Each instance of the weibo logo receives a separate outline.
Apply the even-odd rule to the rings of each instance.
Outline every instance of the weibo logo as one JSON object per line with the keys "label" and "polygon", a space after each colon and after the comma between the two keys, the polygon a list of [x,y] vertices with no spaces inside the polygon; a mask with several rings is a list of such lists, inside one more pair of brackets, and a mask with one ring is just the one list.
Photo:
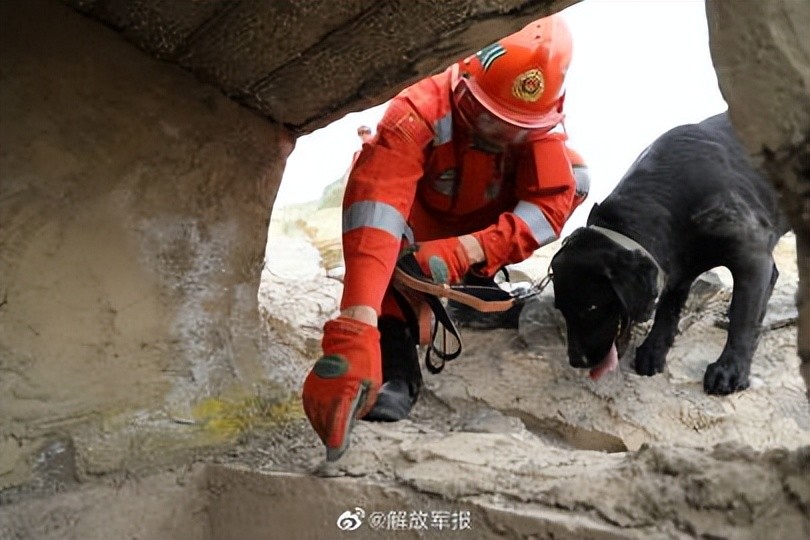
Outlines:
{"label": "weibo logo", "polygon": [[337,518],[337,527],[343,531],[353,531],[357,529],[362,525],[365,515],[365,511],[359,507],[355,507],[354,512],[350,510],[345,511]]}

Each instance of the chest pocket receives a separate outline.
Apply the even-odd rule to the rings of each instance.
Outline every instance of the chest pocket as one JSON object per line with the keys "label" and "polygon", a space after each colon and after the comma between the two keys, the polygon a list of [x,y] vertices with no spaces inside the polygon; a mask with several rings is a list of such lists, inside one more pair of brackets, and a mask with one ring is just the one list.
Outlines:
{"label": "chest pocket", "polygon": [[457,216],[462,216],[484,208],[506,195],[508,189],[505,185],[509,172],[504,170],[504,156],[472,145],[457,153],[452,143],[436,147],[429,157],[425,176],[419,190],[422,201],[431,209]]}
{"label": "chest pocket", "polygon": [[504,178],[501,167],[502,161],[502,155],[483,151],[472,147],[465,150],[462,161],[461,176],[458,186],[458,195],[454,202],[453,213],[460,215],[469,214],[487,206],[499,198],[503,189]]}
{"label": "chest pocket", "polygon": [[458,173],[453,145],[449,143],[435,147],[429,156],[424,178],[419,187],[419,194],[424,204],[433,209],[444,212],[450,211],[458,190]]}

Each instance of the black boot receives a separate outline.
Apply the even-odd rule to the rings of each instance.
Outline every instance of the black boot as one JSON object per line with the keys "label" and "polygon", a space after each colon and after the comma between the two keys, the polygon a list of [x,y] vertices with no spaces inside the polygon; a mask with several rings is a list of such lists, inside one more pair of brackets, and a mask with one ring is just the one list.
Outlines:
{"label": "black boot", "polygon": [[381,335],[381,347],[383,378],[383,383],[379,391],[375,405],[362,419],[369,421],[390,422],[401,420],[407,417],[417,400],[422,384],[422,379],[417,350],[417,344],[405,322],[390,316],[381,316],[377,324]]}

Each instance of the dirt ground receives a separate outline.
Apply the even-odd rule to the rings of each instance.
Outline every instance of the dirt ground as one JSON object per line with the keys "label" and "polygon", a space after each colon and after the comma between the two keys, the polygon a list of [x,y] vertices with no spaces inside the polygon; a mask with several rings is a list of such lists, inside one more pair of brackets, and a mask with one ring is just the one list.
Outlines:
{"label": "dirt ground", "polygon": [[[707,396],[701,389],[704,367],[718,356],[725,341],[724,323],[733,281],[725,268],[706,275],[693,288],[665,374],[650,378],[638,376],[629,368],[630,354],[622,360],[622,369],[594,384],[583,372],[569,368],[565,359],[564,325],[549,290],[522,310],[519,330],[463,330],[466,353],[437,376],[426,374],[427,394],[417,405],[412,419],[392,425],[361,424],[356,431],[351,452],[333,473],[353,476],[397,478],[421,489],[452,498],[489,495],[549,506],[594,511],[609,523],[655,535],[672,536],[712,535],[738,537],[770,530],[779,520],[754,519],[746,523],[724,514],[697,515],[715,504],[697,500],[706,497],[750,500],[752,470],[777,452],[803,463],[796,485],[810,485],[807,463],[810,439],[810,414],[798,370],[794,298],[797,282],[794,238],[788,234],[774,251],[780,275],[765,322],[766,329],[753,364],[751,389],[728,397]],[[280,213],[269,245],[298,252],[297,244],[318,246],[323,256],[321,286],[322,298],[295,315],[286,303],[283,310],[264,309],[294,318],[333,315],[340,287],[340,255],[337,235],[338,209],[292,208]],[[770,507],[765,514],[797,517],[781,537],[806,537],[810,528],[806,495],[786,495],[787,507]],[[543,469],[559,460],[569,465],[582,459],[583,469],[573,474],[569,468],[552,499],[548,495]],[[532,279],[542,277],[558,244],[539,251],[532,259],[513,268]],[[636,469],[633,479],[601,485],[597,470],[604,466],[610,476],[653,455],[657,466]],[[264,289],[266,306],[274,303],[268,281],[289,279],[291,269],[271,264]],[[686,480],[678,488],[662,489],[658,459],[665,462],[672,480]],[[320,326],[308,320],[308,343],[314,346]],[[748,456],[751,461],[720,458],[726,452]],[[661,498],[646,511],[640,498]],[[645,529],[639,524],[658,522],[661,528]],[[632,508],[636,518],[615,516]],[[644,333],[639,331],[630,350],[641,342]],[[697,485],[708,492],[698,496],[692,490]],[[699,471],[701,479],[685,479]]]}
{"label": "dirt ground", "polygon": [[[726,335],[722,327],[730,292],[730,277],[722,270],[705,277],[692,293],[665,373],[649,378],[637,376],[626,366],[595,383],[566,363],[562,323],[548,291],[522,311],[519,329],[481,330],[462,328],[466,352],[438,375],[426,375],[426,388],[410,419],[393,424],[360,423],[354,432],[350,451],[337,464],[323,464],[323,448],[298,408],[257,391],[248,398],[209,402],[193,417],[161,423],[128,421],[124,430],[111,423],[103,433],[93,430],[49,443],[27,487],[0,491],[0,538],[610,538],[809,538],[810,530],[810,412],[798,372],[794,298],[797,280],[793,237],[786,236],[775,251],[780,274],[752,371],[752,388],[725,398],[704,395],[701,384],[704,367],[718,355]],[[294,392],[318,355],[322,322],[335,315],[341,288],[341,255],[337,237],[338,209],[303,205],[275,212],[260,295],[261,312],[275,346],[278,378]],[[530,278],[542,277],[557,244],[515,268]]]}

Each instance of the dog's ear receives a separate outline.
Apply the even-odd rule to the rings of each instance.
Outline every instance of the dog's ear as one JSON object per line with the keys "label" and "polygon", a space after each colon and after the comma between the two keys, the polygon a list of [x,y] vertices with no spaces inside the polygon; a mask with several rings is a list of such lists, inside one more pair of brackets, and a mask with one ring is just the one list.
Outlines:
{"label": "dog's ear", "polygon": [[657,274],[658,270],[650,259],[637,250],[628,250],[624,249],[617,252],[607,266],[608,277],[615,292],[622,304],[629,320],[635,322],[641,322],[649,320],[654,310],[657,293]]}
{"label": "dog's ear", "polygon": [[567,237],[562,240],[561,246],[552,257],[549,267],[553,274],[559,269],[560,265],[565,265],[568,259],[568,255],[571,250],[570,248],[579,242],[577,239],[585,229],[585,227],[580,227],[571,232]]}

